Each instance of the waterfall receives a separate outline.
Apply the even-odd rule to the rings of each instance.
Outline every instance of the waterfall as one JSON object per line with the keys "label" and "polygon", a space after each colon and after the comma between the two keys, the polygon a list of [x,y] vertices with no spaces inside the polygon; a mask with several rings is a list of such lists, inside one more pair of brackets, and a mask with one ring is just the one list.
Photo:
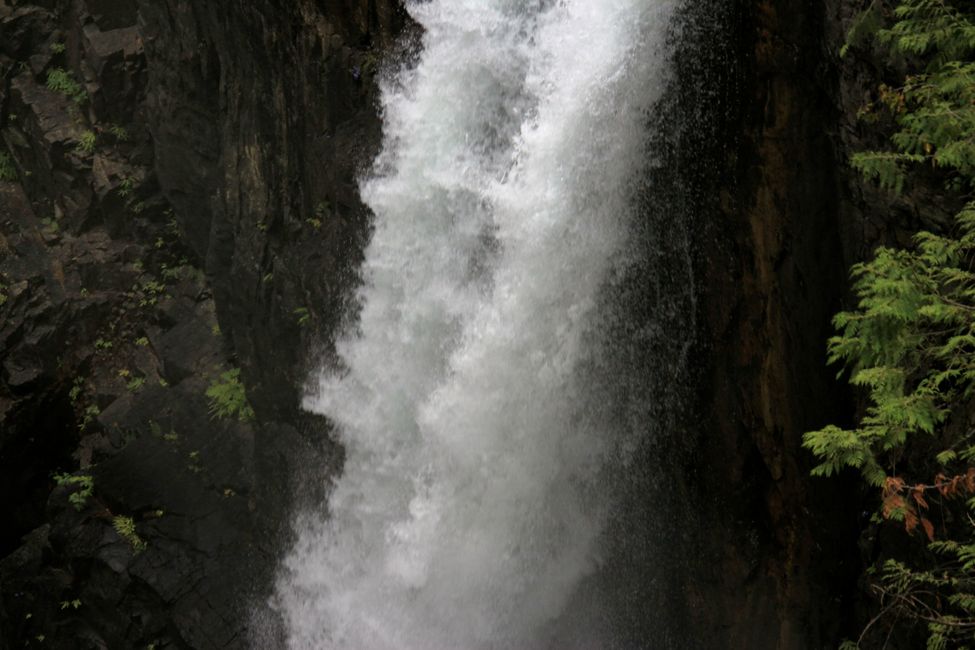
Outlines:
{"label": "waterfall", "polygon": [[[605,291],[626,261],[626,236],[634,214],[634,197],[646,177],[649,118],[667,83],[669,27],[678,0],[414,0],[407,9],[424,30],[420,59],[383,82],[384,147],[360,192],[376,217],[361,273],[356,324],[337,340],[339,367],[323,368],[305,407],[329,417],[347,456],[341,476],[332,478],[327,504],[296,516],[296,541],[283,561],[275,597],[291,648],[350,650],[527,650],[551,647],[585,580],[600,569],[603,533],[614,504],[614,478],[624,470],[637,435],[614,408],[612,373],[600,368],[602,335],[614,316]],[[558,647],[610,647],[592,639],[575,645],[563,639]]]}

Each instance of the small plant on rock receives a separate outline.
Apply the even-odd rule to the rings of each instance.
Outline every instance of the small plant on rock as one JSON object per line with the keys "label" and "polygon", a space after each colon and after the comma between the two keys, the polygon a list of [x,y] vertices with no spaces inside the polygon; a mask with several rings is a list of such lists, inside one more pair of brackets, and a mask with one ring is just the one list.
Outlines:
{"label": "small plant on rock", "polygon": [[192,473],[198,474],[202,472],[203,468],[200,462],[200,451],[194,451],[190,452],[188,456],[189,460],[187,467]]}
{"label": "small plant on rock", "polygon": [[60,228],[58,222],[55,218],[49,217],[41,220],[41,222],[45,227],[48,231],[55,234],[59,232]]}
{"label": "small plant on rock", "polygon": [[73,382],[72,388],[69,391],[69,399],[73,405],[78,399],[83,389],[84,385],[84,379],[81,377],[76,377]]}
{"label": "small plant on rock", "polygon": [[133,550],[137,554],[147,549],[147,543],[137,534],[134,520],[130,517],[121,515],[117,515],[113,517],[113,527],[120,537],[129,543]]}
{"label": "small plant on rock", "polygon": [[79,426],[79,431],[84,432],[91,423],[99,416],[101,412],[99,406],[92,404],[85,409],[83,419]]}
{"label": "small plant on rock", "polygon": [[87,503],[88,499],[92,496],[94,488],[94,481],[92,476],[88,475],[73,475],[65,473],[58,474],[53,477],[57,485],[63,487],[75,488],[69,496],[68,501],[73,505],[76,510],[81,511]]}
{"label": "small plant on rock", "polygon": [[108,132],[119,142],[127,142],[129,139],[129,135],[127,131],[122,127],[118,125],[113,125],[108,126]]}
{"label": "small plant on rock", "polygon": [[0,181],[17,181],[17,173],[11,158],[6,152],[0,152]]}
{"label": "small plant on rock", "polygon": [[56,67],[48,71],[46,82],[47,88],[53,91],[61,93],[73,101],[77,104],[83,104],[88,98],[87,92],[84,89],[69,73],[62,68]]}
{"label": "small plant on rock", "polygon": [[130,177],[126,177],[119,182],[117,189],[120,196],[124,198],[128,197],[132,193],[134,186],[134,180]]}
{"label": "small plant on rock", "polygon": [[171,267],[164,263],[161,266],[161,275],[164,280],[171,281],[178,280],[180,275],[180,267]]}
{"label": "small plant on rock", "polygon": [[80,154],[89,155],[95,151],[96,141],[96,136],[94,132],[89,130],[83,132],[78,141],[76,149]]}
{"label": "small plant on rock", "polygon": [[219,381],[213,383],[206,391],[206,395],[210,400],[209,409],[212,417],[221,418],[230,418],[234,417],[243,422],[252,420],[254,416],[254,411],[247,401],[244,385],[239,379],[240,369],[233,369],[221,374]]}
{"label": "small plant on rock", "polygon": [[137,285],[133,290],[142,292],[142,297],[139,302],[139,307],[155,306],[159,301],[165,292],[165,285],[155,280],[147,280],[140,285],[142,286]]}

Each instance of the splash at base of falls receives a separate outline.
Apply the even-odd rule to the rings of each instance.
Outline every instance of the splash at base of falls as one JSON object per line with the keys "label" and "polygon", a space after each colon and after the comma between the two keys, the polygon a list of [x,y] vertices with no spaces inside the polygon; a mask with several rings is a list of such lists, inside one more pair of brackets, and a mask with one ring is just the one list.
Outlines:
{"label": "splash at base of falls", "polygon": [[361,192],[376,218],[362,271],[358,323],[336,345],[342,368],[324,368],[305,407],[330,417],[346,453],[345,467],[319,510],[301,512],[296,519],[296,543],[284,559],[275,597],[291,648],[350,650],[454,650],[611,647],[611,630],[571,624],[576,610],[597,610],[601,604],[578,589],[601,564],[601,540],[614,504],[614,479],[631,458],[640,426],[619,409],[612,369],[604,368],[605,331],[617,316],[602,297],[626,259],[626,235],[636,193],[647,169],[648,117],[668,82],[667,34],[677,0],[434,0],[409,4],[409,11],[425,30],[419,63],[383,84],[384,149]]}

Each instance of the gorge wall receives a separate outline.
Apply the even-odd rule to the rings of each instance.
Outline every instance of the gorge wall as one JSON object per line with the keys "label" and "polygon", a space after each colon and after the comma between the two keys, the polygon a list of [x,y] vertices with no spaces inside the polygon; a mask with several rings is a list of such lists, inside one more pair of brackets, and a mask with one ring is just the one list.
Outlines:
{"label": "gorge wall", "polygon": [[[317,455],[338,466],[341,456],[328,446],[325,425],[298,410],[310,345],[332,326],[367,231],[354,175],[371,160],[380,129],[373,105],[379,55],[402,29],[402,18],[392,3],[258,3],[17,2],[0,5],[2,134],[20,182],[2,182],[2,382],[0,393],[0,467],[4,507],[1,645],[41,644],[51,647],[242,647],[246,642],[250,588],[268,582],[292,492],[290,458]],[[248,421],[210,416],[206,390],[237,367],[257,416]],[[70,506],[51,473],[79,469],[94,480],[94,493],[79,512]],[[81,105],[46,87],[46,68],[68,69],[89,98]],[[138,555],[112,528],[115,516],[131,516],[147,549]],[[79,145],[87,131],[96,135],[90,151]]]}
{"label": "gorge wall", "polygon": [[[319,359],[326,357],[370,229],[355,181],[377,151],[381,131],[375,81],[383,61],[410,56],[415,30],[395,0],[259,0],[213,3],[196,0],[53,0],[42,2],[0,0],[0,133],[17,179],[0,182],[0,503],[0,646],[197,648],[276,647],[275,621],[254,616],[267,596],[294,499],[314,499],[317,487],[300,476],[306,462],[341,468],[342,452],[329,439],[327,421],[299,410],[303,382]],[[858,145],[853,118],[866,81],[834,56],[855,2],[740,1],[701,3],[689,9],[676,85],[665,102],[664,118],[678,125],[661,144],[665,163],[653,176],[687,223],[659,268],[678,268],[685,243],[693,248],[693,319],[698,341],[682,385],[695,396],[673,420],[676,437],[645,451],[677,459],[658,505],[673,523],[664,527],[676,570],[669,589],[684,596],[659,604],[675,629],[698,629],[700,638],[664,640],[666,647],[815,648],[838,639],[855,588],[857,507],[842,485],[808,480],[811,461],[798,447],[802,432],[851,411],[823,363],[830,316],[841,302],[847,266],[890,233],[883,201],[862,187],[845,169],[846,152]],[[255,417],[213,417],[206,392],[237,368]],[[94,480],[93,494],[76,510],[51,474],[76,471]],[[44,83],[53,68],[68,70],[89,98],[80,104]],[[146,549],[138,553],[113,524],[118,516],[131,517]],[[651,593],[631,616],[654,621]],[[631,295],[647,297],[652,289],[638,285]],[[654,516],[636,503],[633,516]]]}
{"label": "gorge wall", "polygon": [[719,141],[731,143],[714,187],[717,219],[706,219],[698,249],[702,257],[704,339],[701,412],[709,414],[702,424],[698,473],[710,535],[703,534],[712,591],[694,591],[695,603],[715,605],[724,617],[727,647],[798,648],[829,647],[838,642],[846,606],[858,568],[855,552],[856,498],[834,482],[810,480],[811,459],[800,450],[802,433],[830,419],[843,417],[846,404],[824,366],[830,316],[838,309],[850,260],[845,254],[840,225],[846,194],[846,152],[838,134],[846,115],[836,101],[838,92],[836,47],[843,34],[838,20],[823,3],[758,2],[735,15],[739,83],[730,90],[729,116]]}

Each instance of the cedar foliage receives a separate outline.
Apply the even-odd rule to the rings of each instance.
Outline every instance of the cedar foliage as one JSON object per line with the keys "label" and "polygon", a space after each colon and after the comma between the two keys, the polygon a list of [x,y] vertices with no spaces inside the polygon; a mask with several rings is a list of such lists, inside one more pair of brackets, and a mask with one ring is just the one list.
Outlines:
{"label": "cedar foliage", "polygon": [[872,260],[852,267],[857,306],[833,319],[838,334],[829,340],[829,362],[843,364],[851,383],[865,391],[869,404],[856,426],[849,429],[831,425],[804,435],[804,444],[820,461],[813,474],[827,477],[849,467],[858,469],[866,483],[878,490],[879,519],[897,522],[910,534],[925,534],[929,552],[907,560],[882,556],[870,571],[880,610],[857,641],[844,642],[845,649],[868,644],[871,632],[886,628],[881,640],[900,622],[924,624],[929,650],[975,647],[975,436],[969,418],[975,383],[975,141],[975,4],[965,0],[902,0],[891,5],[878,0],[854,23],[847,48],[870,38],[884,48],[894,66],[908,71],[899,87],[880,86],[878,107],[868,107],[867,116],[877,109],[888,113],[896,126],[890,150],[862,152],[852,156],[852,166],[887,189],[900,193],[923,169],[941,179],[949,190],[970,201],[944,233],[919,232],[909,250],[879,248]]}

